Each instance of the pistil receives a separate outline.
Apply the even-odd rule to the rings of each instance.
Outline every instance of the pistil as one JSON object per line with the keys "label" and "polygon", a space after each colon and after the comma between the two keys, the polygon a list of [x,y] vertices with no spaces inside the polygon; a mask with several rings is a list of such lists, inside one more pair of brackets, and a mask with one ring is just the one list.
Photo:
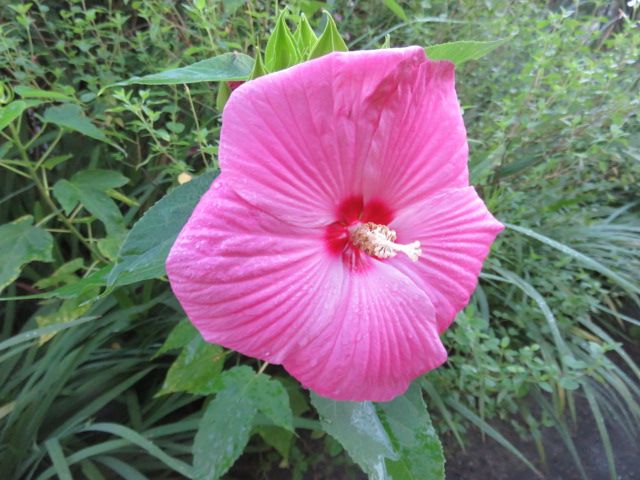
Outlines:
{"label": "pistil", "polygon": [[405,254],[414,262],[418,261],[422,253],[420,241],[415,241],[408,244],[402,244],[396,243],[397,236],[396,232],[385,225],[381,225],[371,222],[364,223],[356,225],[350,229],[350,237],[352,242],[355,246],[369,255],[384,259],[394,257],[400,252]]}

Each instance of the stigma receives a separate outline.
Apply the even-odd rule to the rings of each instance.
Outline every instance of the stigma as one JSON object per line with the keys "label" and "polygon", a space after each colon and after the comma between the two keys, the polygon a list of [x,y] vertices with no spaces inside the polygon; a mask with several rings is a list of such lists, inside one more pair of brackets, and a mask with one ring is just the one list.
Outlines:
{"label": "stigma", "polygon": [[415,241],[408,244],[402,244],[396,243],[397,235],[395,231],[384,225],[380,225],[372,222],[368,222],[355,225],[349,230],[351,241],[353,245],[369,255],[384,259],[395,257],[400,252],[405,254],[414,262],[418,261],[422,253],[420,241]]}

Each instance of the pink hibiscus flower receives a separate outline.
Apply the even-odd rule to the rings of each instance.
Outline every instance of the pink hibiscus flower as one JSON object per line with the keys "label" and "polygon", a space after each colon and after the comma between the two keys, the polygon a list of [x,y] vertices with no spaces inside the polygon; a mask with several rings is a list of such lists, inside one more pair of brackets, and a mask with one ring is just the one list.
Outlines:
{"label": "pink hibiscus flower", "polygon": [[224,111],[220,145],[221,174],[201,200],[172,248],[166,269],[175,294],[204,339],[275,364],[280,364],[306,387],[332,399],[386,401],[404,392],[414,378],[442,364],[448,357],[439,337],[469,300],[491,243],[502,227],[468,183],[466,134],[455,90],[453,63],[427,60],[421,47],[398,49],[334,53],[243,84],[232,95]]}

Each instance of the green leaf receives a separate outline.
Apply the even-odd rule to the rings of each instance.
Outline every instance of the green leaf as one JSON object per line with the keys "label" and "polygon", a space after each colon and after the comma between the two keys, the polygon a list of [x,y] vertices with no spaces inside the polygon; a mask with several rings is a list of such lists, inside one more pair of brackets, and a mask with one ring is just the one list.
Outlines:
{"label": "green leaf", "polygon": [[398,460],[387,460],[386,464],[389,474],[396,480],[444,480],[444,457],[441,443],[433,426],[419,387],[416,383],[410,387],[406,394],[389,402],[375,404],[381,419],[391,438],[393,447],[400,456]]}
{"label": "green leaf", "polygon": [[427,57],[432,60],[448,60],[452,62],[457,66],[469,60],[477,60],[481,58],[502,45],[506,43],[509,39],[501,39],[493,41],[460,41],[441,44],[430,46],[425,48]]}
{"label": "green leaf", "polygon": [[113,265],[106,265],[99,270],[94,272],[88,276],[74,283],[60,287],[49,292],[44,292],[39,294],[8,297],[1,297],[0,301],[55,298],[68,299],[84,295],[88,292],[96,291],[98,287],[106,286],[106,278]]}
{"label": "green leaf", "polygon": [[170,249],[182,228],[187,221],[200,198],[206,191],[217,174],[216,172],[209,172],[198,177],[183,185],[177,187],[150,208],[140,220],[136,223],[128,234],[118,254],[118,260],[108,279],[108,286],[114,286],[125,285],[165,275],[165,261]]}
{"label": "green leaf", "polygon": [[163,85],[186,84],[202,82],[231,81],[247,79],[253,67],[253,59],[246,54],[235,53],[227,53],[194,63],[190,65],[140,77],[138,76],[105,87],[123,86],[136,84],[149,85]]}
{"label": "green leaf", "polygon": [[284,461],[288,462],[290,450],[293,442],[293,433],[283,428],[272,426],[259,426],[254,428],[254,432],[259,434],[265,443],[272,447],[282,456]]}
{"label": "green leaf", "polygon": [[37,106],[43,102],[36,100],[17,100],[3,107],[0,107],[0,131],[2,130],[17,118],[21,116],[24,111],[28,109]]}
{"label": "green leaf", "polygon": [[79,203],[104,224],[108,233],[117,235],[124,230],[124,221],[120,211],[115,203],[106,192],[110,189],[125,185],[129,180],[118,172],[109,170],[95,169],[81,171],[73,175],[69,180],[63,179],[55,183],[53,193],[68,216]]}
{"label": "green leaf", "polygon": [[395,1],[397,0],[384,0],[384,2],[385,6],[397,16],[404,21],[405,21],[409,20],[405,12],[398,2]]}
{"label": "green leaf", "polygon": [[117,205],[109,196],[110,189],[121,186],[128,182],[128,179],[117,172],[108,170],[94,169],[96,170],[85,170],[77,173],[69,180],[63,179],[54,184],[53,193],[68,215],[79,203],[96,218],[104,224],[108,236],[99,240],[97,244],[101,253],[110,259],[115,258],[126,233],[126,229],[123,217]]}
{"label": "green leaf", "polygon": [[231,89],[227,83],[228,82],[219,82],[216,99],[216,109],[220,112],[222,112],[225,105],[229,98],[231,93]]}
{"label": "green leaf", "polygon": [[250,81],[254,79],[267,74],[268,72],[264,64],[260,50],[256,48],[256,57],[252,72],[249,77]]}
{"label": "green leaf", "polygon": [[249,392],[250,396],[254,399],[257,409],[266,416],[276,425],[292,432],[294,431],[292,411],[290,406],[288,394],[284,386],[278,381],[270,378],[266,375],[258,375],[255,380],[250,386]]}
{"label": "green leaf", "polygon": [[277,19],[275,28],[268,39],[265,51],[265,64],[268,71],[273,72],[287,68],[298,63],[300,59],[292,34],[286,22],[286,10],[282,10]]}
{"label": "green leaf", "polygon": [[215,399],[208,405],[199,426],[193,446],[194,466],[194,479],[201,480],[216,480],[226,473],[243,451],[250,437],[253,422],[256,412],[256,408],[252,400],[242,394],[242,384],[231,386],[217,395]]}
{"label": "green leaf", "polygon": [[[209,404],[201,421],[195,440],[193,449],[194,459],[194,479],[216,479],[223,475],[241,454],[249,440],[258,410],[280,426],[290,423],[291,417],[288,398],[282,385],[263,374],[256,374],[249,366],[239,366],[223,372],[217,380],[219,392],[214,400]],[[275,408],[275,401],[283,403]],[[289,424],[284,427],[292,431]],[[287,414],[282,415],[285,410],[289,410]]]}
{"label": "green leaf", "polygon": [[193,324],[187,319],[184,319],[177,324],[172,330],[167,338],[156,354],[156,356],[163,354],[171,350],[181,348],[186,346],[195,338],[199,335]]}
{"label": "green leaf", "polygon": [[33,98],[50,100],[59,101],[74,101],[74,98],[67,95],[59,92],[47,91],[32,87],[28,86],[23,86],[19,85],[19,86],[14,87],[14,92],[21,96],[23,98]]}
{"label": "green leaf", "polygon": [[336,51],[348,51],[348,47],[340,35],[334,20],[329,13],[325,11],[326,18],[327,20],[325,28],[309,55],[309,59],[317,58],[326,54]]}
{"label": "green leaf", "polygon": [[216,391],[216,380],[222,369],[225,355],[223,349],[219,346],[205,342],[198,334],[183,348],[178,357],[169,369],[164,383],[158,395],[182,391],[194,394],[206,395]]}
{"label": "green leaf", "polygon": [[315,45],[318,39],[310,25],[305,14],[301,13],[299,22],[293,35],[294,41],[302,58],[306,58]]}
{"label": "green leaf", "polygon": [[60,127],[69,129],[100,141],[112,144],[107,137],[104,132],[94,125],[89,118],[86,117],[80,106],[68,103],[58,106],[49,107],[44,113],[43,117],[45,122],[54,124]]}
{"label": "green leaf", "polygon": [[389,437],[377,414],[375,407],[371,402],[340,402],[321,397],[312,392],[311,398],[312,403],[318,412],[323,428],[342,445],[352,458],[372,480],[390,479],[386,466],[385,460],[399,460],[398,456],[394,450]]}
{"label": "green leaf", "polygon": [[53,238],[49,232],[38,227],[32,225],[33,217],[25,216],[13,222],[0,226],[0,291],[17,279],[24,265],[33,261],[52,262]]}

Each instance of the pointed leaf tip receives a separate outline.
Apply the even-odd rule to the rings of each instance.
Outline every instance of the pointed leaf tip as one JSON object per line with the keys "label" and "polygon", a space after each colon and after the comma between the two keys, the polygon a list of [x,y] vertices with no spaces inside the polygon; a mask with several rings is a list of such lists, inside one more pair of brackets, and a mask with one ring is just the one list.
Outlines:
{"label": "pointed leaf tip", "polygon": [[322,12],[326,15],[327,21],[325,28],[309,55],[309,59],[313,59],[335,51],[348,51],[348,47],[342,38],[332,17],[328,11]]}
{"label": "pointed leaf tip", "polygon": [[287,11],[283,10],[279,15],[276,21],[276,25],[267,42],[265,53],[265,64],[268,71],[273,72],[284,69],[296,64],[300,61],[300,57],[294,41],[293,36],[286,22]]}

